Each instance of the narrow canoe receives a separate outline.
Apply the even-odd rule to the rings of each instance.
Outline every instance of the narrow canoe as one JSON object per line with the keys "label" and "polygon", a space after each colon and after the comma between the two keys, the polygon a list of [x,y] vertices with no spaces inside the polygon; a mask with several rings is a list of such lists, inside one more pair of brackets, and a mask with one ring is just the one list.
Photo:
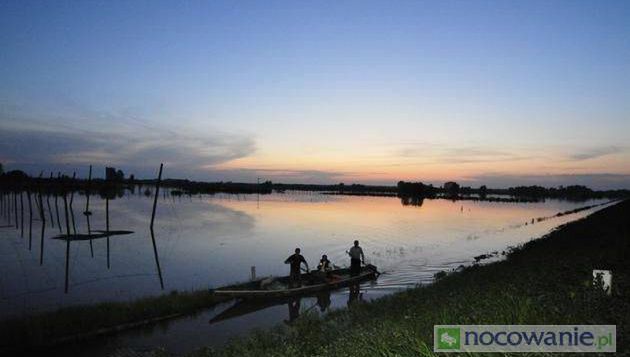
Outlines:
{"label": "narrow canoe", "polygon": [[263,298],[278,298],[292,296],[297,296],[311,294],[320,291],[332,290],[360,283],[364,281],[375,279],[378,275],[376,266],[368,265],[361,269],[360,275],[355,276],[351,276],[349,268],[333,270],[329,273],[330,278],[323,279],[318,277],[317,274],[311,273],[302,274],[302,287],[289,288],[289,277],[270,278],[260,279],[245,283],[230,286],[213,290],[214,294],[244,299]]}

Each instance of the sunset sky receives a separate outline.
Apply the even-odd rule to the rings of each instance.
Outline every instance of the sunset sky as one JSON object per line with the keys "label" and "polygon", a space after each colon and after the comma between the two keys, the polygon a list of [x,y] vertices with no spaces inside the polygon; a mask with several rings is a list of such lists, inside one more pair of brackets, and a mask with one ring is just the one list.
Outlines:
{"label": "sunset sky", "polygon": [[584,184],[597,188],[630,188],[630,1],[238,1],[143,2],[137,1],[1,1],[0,6],[0,160],[7,169],[22,169],[36,175],[41,169],[86,174],[88,165],[113,165],[141,177],[153,177],[160,161],[166,164],[166,177],[254,182],[259,177],[277,182],[393,184],[400,179],[435,183],[453,179],[465,184],[504,187],[519,184]]}

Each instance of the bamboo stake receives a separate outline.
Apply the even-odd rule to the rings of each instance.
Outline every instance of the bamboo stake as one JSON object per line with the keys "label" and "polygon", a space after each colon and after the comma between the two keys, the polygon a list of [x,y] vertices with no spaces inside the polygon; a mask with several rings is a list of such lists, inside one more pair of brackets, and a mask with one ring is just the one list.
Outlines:
{"label": "bamboo stake", "polygon": [[[71,218],[72,220],[73,234],[76,236],[77,233],[76,230],[75,218],[73,210],[73,203],[74,191],[75,190],[71,189],[70,197],[70,201],[69,205]],[[76,177],[76,172],[74,172],[72,178],[73,182],[73,184]]]}
{"label": "bamboo stake", "polygon": [[14,192],[14,204],[15,222],[15,228],[17,229],[19,228],[18,221],[18,210],[17,197],[17,193]]}
{"label": "bamboo stake", "polygon": [[110,249],[109,228],[109,196],[106,196],[106,235],[107,255],[107,269],[110,269]]}
{"label": "bamboo stake", "polygon": [[86,206],[84,214],[85,214],[87,222],[87,227],[90,246],[91,257],[94,258],[93,241],[91,237],[90,215],[89,209],[90,197],[91,182],[92,170],[92,166],[91,164],[89,168],[88,185],[86,193]]}
{"label": "bamboo stake", "polygon": [[54,203],[55,205],[57,222],[60,233],[61,235],[63,232],[62,227],[61,225],[59,212],[58,199],[58,195],[56,192],[55,197]]}
{"label": "bamboo stake", "polygon": [[24,206],[23,193],[24,192],[20,191],[20,202],[21,220],[20,218],[21,234],[20,232],[22,239],[24,236]]}
{"label": "bamboo stake", "polygon": [[32,250],[32,238],[33,218],[33,210],[30,191],[27,190],[27,194],[29,211],[29,250]]}
{"label": "bamboo stake", "polygon": [[44,239],[46,222],[46,218],[43,206],[43,201],[42,197],[41,188],[40,188],[38,193],[39,199],[40,213],[40,217],[42,222],[41,229],[40,251],[40,265],[44,264],[43,263],[44,247]]}
{"label": "bamboo stake", "polygon": [[155,217],[160,185],[162,175],[163,167],[163,163],[160,164],[158,178],[156,184],[154,200],[153,204],[152,215],[150,225],[150,229],[153,247],[155,259],[159,277],[161,289],[164,289],[163,279],[159,259],[155,238],[154,231],[154,221]]}
{"label": "bamboo stake", "polygon": [[[50,220],[52,228],[54,228],[54,222],[53,215],[50,203],[50,189],[48,190],[47,199],[47,203],[50,216]],[[52,171],[50,174],[49,183],[50,184],[52,184],[53,175]]]}
{"label": "bamboo stake", "polygon": [[65,272],[65,293],[68,294],[69,280],[69,266],[70,244],[70,227],[68,213],[68,204],[65,192],[64,191],[63,197],[65,213],[66,223],[66,230],[67,234],[66,241],[66,249]]}

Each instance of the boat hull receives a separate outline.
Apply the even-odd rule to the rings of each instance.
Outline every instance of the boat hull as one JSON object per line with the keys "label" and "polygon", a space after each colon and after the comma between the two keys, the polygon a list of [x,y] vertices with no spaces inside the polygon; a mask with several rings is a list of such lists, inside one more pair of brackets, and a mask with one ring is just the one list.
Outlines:
{"label": "boat hull", "polygon": [[[214,290],[214,294],[244,299],[277,298],[306,295],[322,291],[333,290],[357,284],[366,281],[376,279],[377,275],[376,267],[372,266],[367,266],[362,268],[360,274],[356,276],[349,276],[349,269],[341,269],[335,270],[329,273],[335,278],[329,279],[325,282],[317,282],[316,277],[312,274],[302,274],[302,281],[306,283],[300,287],[288,288],[272,288],[266,289],[261,286],[266,279],[262,279],[238,285],[234,285]],[[288,284],[290,278],[286,277],[274,279],[274,282]]]}

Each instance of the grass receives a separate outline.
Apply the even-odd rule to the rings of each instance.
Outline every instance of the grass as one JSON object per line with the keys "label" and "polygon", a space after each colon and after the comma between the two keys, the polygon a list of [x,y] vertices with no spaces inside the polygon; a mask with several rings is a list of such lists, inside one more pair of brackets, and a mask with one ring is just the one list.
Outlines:
{"label": "grass", "polygon": [[169,294],[153,297],[149,297],[127,302],[109,302],[90,305],[69,307],[24,318],[19,318],[3,321],[0,327],[0,350],[15,351],[26,351],[36,349],[66,341],[70,341],[92,337],[104,333],[110,333],[145,323],[150,320],[192,313],[201,309],[210,307],[224,300],[213,295],[208,291],[182,292],[173,291]]}
{"label": "grass", "polygon": [[[306,314],[290,327],[282,326],[269,330],[256,332],[246,338],[235,340],[220,350],[205,348],[194,352],[189,356],[426,356],[433,355],[433,324],[617,324],[617,352],[629,352],[630,333],[630,201],[624,201],[593,214],[581,220],[564,225],[541,239],[532,241],[512,251],[504,261],[481,266],[472,266],[459,273],[446,274],[431,286],[414,288],[368,303],[356,305],[349,309],[334,311],[322,318]],[[613,289],[611,297],[592,287],[592,269],[608,269],[613,271]]]}

